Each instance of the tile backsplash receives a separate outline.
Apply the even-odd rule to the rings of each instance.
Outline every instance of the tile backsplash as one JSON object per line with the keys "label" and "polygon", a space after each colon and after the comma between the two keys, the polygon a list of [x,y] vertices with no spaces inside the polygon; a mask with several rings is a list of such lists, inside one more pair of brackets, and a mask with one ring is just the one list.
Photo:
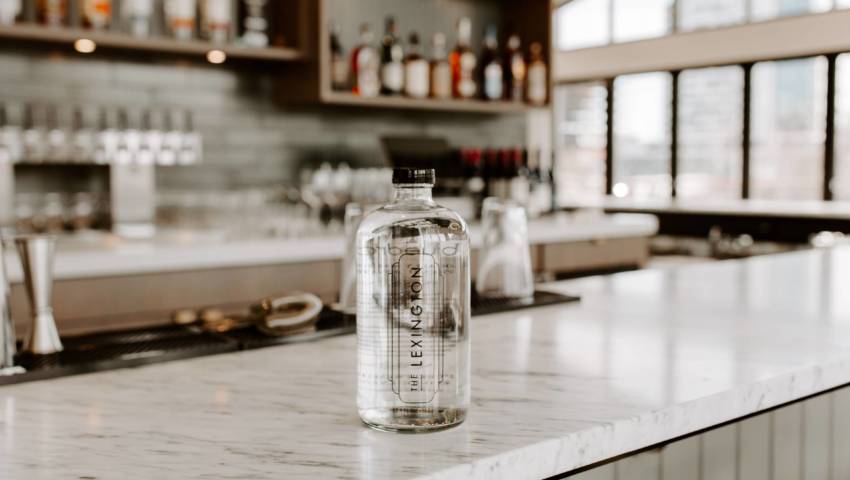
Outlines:
{"label": "tile backsplash", "polygon": [[282,105],[275,101],[275,77],[288,74],[285,66],[272,73],[248,64],[215,66],[171,60],[114,60],[101,56],[83,57],[77,54],[18,49],[0,51],[0,101],[7,105],[11,122],[19,123],[22,104],[30,102],[51,103],[67,109],[81,105],[92,122],[99,107],[126,108],[132,118],[137,118],[143,110],[192,110],[196,128],[204,137],[204,164],[185,167],[159,167],[157,173],[157,187],[164,190],[223,189],[296,183],[299,168],[327,160],[333,162],[346,161],[353,165],[379,165],[382,161],[379,139],[382,135],[443,135],[454,145],[511,146],[523,144],[526,138],[525,117],[521,115],[489,115],[360,109],[314,105]]}

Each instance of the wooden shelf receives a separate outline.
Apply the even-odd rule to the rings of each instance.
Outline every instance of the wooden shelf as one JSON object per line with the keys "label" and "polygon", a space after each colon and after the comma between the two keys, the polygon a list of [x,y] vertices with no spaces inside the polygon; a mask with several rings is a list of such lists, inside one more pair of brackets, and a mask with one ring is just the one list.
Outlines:
{"label": "wooden shelf", "polygon": [[416,99],[399,96],[382,96],[371,98],[364,98],[347,92],[325,92],[322,96],[322,103],[329,105],[352,106],[372,108],[424,110],[451,112],[486,113],[496,114],[517,113],[523,113],[536,107],[525,104],[500,101],[496,102],[491,102],[480,100],[458,100]]}
{"label": "wooden shelf", "polygon": [[20,40],[29,42],[72,45],[77,39],[84,38],[94,41],[99,48],[114,49],[130,52],[144,52],[205,57],[210,50],[222,50],[230,59],[239,59],[274,62],[292,62],[305,60],[305,55],[300,50],[280,47],[253,48],[234,45],[220,45],[198,40],[181,41],[160,37],[138,38],[126,34],[106,31],[94,31],[75,28],[51,28],[30,24],[19,24],[17,25],[0,27],[0,39]]}

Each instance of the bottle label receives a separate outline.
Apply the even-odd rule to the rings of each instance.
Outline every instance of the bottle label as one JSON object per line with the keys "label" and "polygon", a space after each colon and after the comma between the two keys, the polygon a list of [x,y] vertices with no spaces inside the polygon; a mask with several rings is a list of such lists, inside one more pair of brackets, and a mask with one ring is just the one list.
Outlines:
{"label": "bottle label", "polygon": [[377,56],[372,49],[362,48],[357,57],[357,85],[359,94],[364,97],[376,97],[380,92],[380,81],[378,72],[379,68]]}
{"label": "bottle label", "polygon": [[451,69],[449,63],[439,63],[434,65],[432,72],[431,84],[432,92],[432,96],[436,98],[447,98],[451,97]]}
{"label": "bottle label", "polygon": [[407,62],[406,66],[405,76],[406,78],[406,91],[407,95],[417,98],[427,98],[429,91],[429,66],[427,61],[423,60],[415,60]]}
{"label": "bottle label", "polygon": [[484,92],[487,99],[494,100],[498,100],[502,98],[503,92],[503,71],[501,66],[497,63],[492,63],[487,65],[484,71]]}
{"label": "bottle label", "polygon": [[332,61],[332,67],[331,71],[332,77],[332,83],[335,89],[343,89],[347,88],[349,71],[349,67],[344,57],[340,56],[335,56]]}
{"label": "bottle label", "polygon": [[529,69],[528,76],[528,101],[535,104],[543,104],[546,99],[547,88],[546,69],[543,65],[534,65]]}
{"label": "bottle label", "polygon": [[440,324],[446,315],[439,310],[443,304],[438,263],[433,255],[413,249],[408,253],[401,254],[393,265],[390,277],[391,293],[388,307],[390,319],[387,357],[389,367],[388,376],[394,392],[402,402],[412,404],[426,404],[433,401],[444,378],[444,325]]}
{"label": "bottle label", "polygon": [[477,88],[473,77],[475,68],[477,61],[475,55],[470,52],[465,52],[460,59],[460,78],[458,86],[458,91],[463,98],[471,98],[475,96]]}
{"label": "bottle label", "polygon": [[398,93],[402,92],[405,79],[403,64],[394,61],[385,63],[381,68],[381,80],[384,88],[391,92]]}

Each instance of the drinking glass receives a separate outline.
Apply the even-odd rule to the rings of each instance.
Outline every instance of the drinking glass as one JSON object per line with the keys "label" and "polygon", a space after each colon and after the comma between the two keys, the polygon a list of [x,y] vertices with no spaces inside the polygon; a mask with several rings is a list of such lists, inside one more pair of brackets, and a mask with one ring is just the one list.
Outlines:
{"label": "drinking glass", "polygon": [[533,275],[527,231],[527,217],[524,207],[510,200],[490,197],[483,201],[482,216],[483,242],[479,251],[479,258],[476,279],[476,292],[481,298],[507,298],[529,300],[533,298],[534,290]]}

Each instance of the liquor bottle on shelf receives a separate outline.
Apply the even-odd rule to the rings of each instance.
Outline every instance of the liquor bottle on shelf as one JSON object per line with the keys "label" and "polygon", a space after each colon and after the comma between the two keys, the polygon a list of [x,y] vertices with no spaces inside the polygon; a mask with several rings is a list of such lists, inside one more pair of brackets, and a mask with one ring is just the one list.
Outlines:
{"label": "liquor bottle on shelf", "polygon": [[244,0],[242,2],[244,13],[241,18],[243,18],[243,25],[244,31],[241,38],[241,42],[247,46],[259,48],[267,47],[269,43],[269,36],[268,31],[269,27],[267,7],[267,0]]}
{"label": "liquor bottle on shelf", "polygon": [[405,92],[409,97],[416,98],[428,98],[430,87],[429,63],[420,53],[420,46],[419,35],[415,32],[411,32],[409,39],[409,51],[405,61]]}
{"label": "liquor bottle on shelf", "polygon": [[332,24],[330,31],[331,65],[330,64],[331,84],[333,90],[344,91],[349,89],[349,66],[342,45],[340,41],[338,27]]}
{"label": "liquor bottle on shelf", "polygon": [[41,23],[50,27],[58,27],[62,26],[66,23],[67,11],[67,0],[38,0],[37,7],[38,18]]}
{"label": "liquor bottle on shelf", "polygon": [[505,91],[505,99],[514,102],[523,102],[524,97],[527,68],[526,62],[521,49],[521,42],[520,37],[516,34],[512,34],[508,40],[504,63]]}
{"label": "liquor bottle on shelf", "polygon": [[452,85],[453,95],[455,98],[470,99],[476,95],[477,88],[475,78],[475,71],[477,59],[470,47],[471,43],[471,20],[467,17],[463,17],[458,21],[457,30],[457,45],[450,55],[449,59],[452,71]]}
{"label": "liquor bottle on shelf", "polygon": [[197,7],[196,0],[164,0],[164,10],[167,24],[172,36],[179,40],[187,40],[191,39],[195,36],[196,14]]}
{"label": "liquor bottle on shelf", "polygon": [[105,29],[109,26],[112,16],[112,0],[81,0],[80,3],[84,27],[94,30],[100,30]]}
{"label": "liquor bottle on shelf", "polygon": [[432,51],[430,69],[430,94],[432,98],[439,99],[447,99],[452,97],[452,71],[448,61],[446,49],[446,39],[444,33],[434,33],[432,40]]}
{"label": "liquor bottle on shelf", "polygon": [[352,51],[351,67],[353,86],[353,93],[365,97],[375,97],[380,93],[381,83],[379,77],[380,64],[377,51],[372,45],[373,35],[369,24],[362,24],[360,31],[360,44]]}
{"label": "liquor bottle on shelf", "polygon": [[527,102],[533,105],[540,106],[545,105],[548,91],[548,81],[547,66],[543,58],[542,49],[542,45],[537,42],[531,43],[528,70]]}
{"label": "liquor bottle on shelf", "polygon": [[153,4],[154,0],[124,0],[121,6],[121,15],[125,31],[136,37],[145,38],[151,35],[151,29],[153,13]]}
{"label": "liquor bottle on shelf", "polygon": [[482,52],[481,65],[479,76],[479,85],[481,85],[481,93],[482,99],[492,101],[502,100],[503,96],[503,69],[501,57],[498,50],[498,36],[496,26],[490,25],[487,29]]}
{"label": "liquor bottle on shelf", "polygon": [[397,34],[397,27],[394,17],[388,16],[385,20],[385,33],[382,39],[381,52],[381,93],[388,95],[394,95],[401,94],[404,89],[405,80],[404,75],[404,52]]}
{"label": "liquor bottle on shelf", "polygon": [[205,38],[214,43],[225,43],[229,41],[232,21],[232,13],[230,0],[203,0],[201,12],[202,14],[202,30]]}
{"label": "liquor bottle on shelf", "polygon": [[11,25],[18,21],[22,11],[22,0],[4,0],[0,2],[0,25],[6,26]]}

